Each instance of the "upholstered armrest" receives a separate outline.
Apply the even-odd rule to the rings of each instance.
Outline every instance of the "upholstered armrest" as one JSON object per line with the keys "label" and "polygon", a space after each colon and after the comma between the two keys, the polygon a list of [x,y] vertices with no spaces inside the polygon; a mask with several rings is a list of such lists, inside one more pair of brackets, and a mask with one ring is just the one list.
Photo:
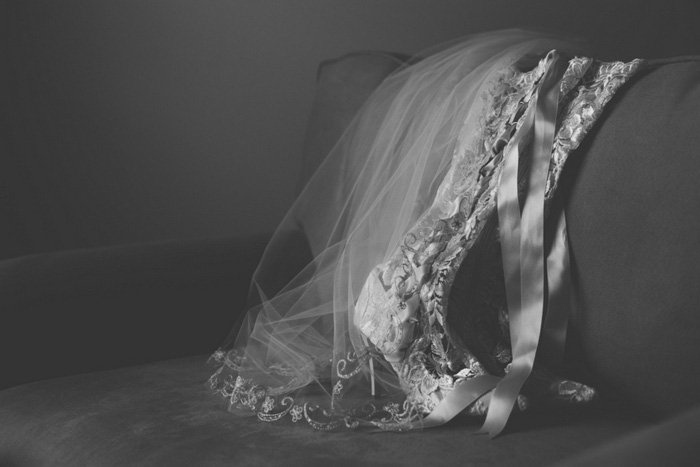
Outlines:
{"label": "upholstered armrest", "polygon": [[700,169],[700,57],[685,57],[652,63],[617,94],[599,121],[570,161],[561,184],[569,190],[566,209],[577,300],[573,320],[581,341],[583,355],[596,377],[595,385],[601,389],[608,384],[629,400],[639,403],[647,410],[663,416],[673,415],[700,404],[700,355],[698,351],[700,287],[700,191],[697,186]]}
{"label": "upholstered armrest", "polygon": [[267,241],[266,235],[248,237],[167,242],[60,252],[22,257],[0,262],[0,388],[34,380],[212,351],[221,343],[244,309],[251,276]]}

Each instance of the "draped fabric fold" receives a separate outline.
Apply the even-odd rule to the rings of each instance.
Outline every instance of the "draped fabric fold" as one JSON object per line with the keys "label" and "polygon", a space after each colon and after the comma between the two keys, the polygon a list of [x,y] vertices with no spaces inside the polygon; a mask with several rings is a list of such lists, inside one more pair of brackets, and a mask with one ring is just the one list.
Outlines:
{"label": "draped fabric fold", "polygon": [[[304,420],[317,429],[366,426],[397,430],[441,425],[459,413],[487,415],[483,430],[493,436],[501,432],[532,368],[541,336],[543,361],[553,364],[561,360],[566,330],[569,283],[564,216],[560,214],[549,253],[544,250],[544,221],[563,165],[614,92],[638,69],[640,62],[603,64],[575,56],[579,46],[560,39],[523,31],[502,31],[474,36],[449,45],[389,77],[370,98],[298,198],[273,237],[253,279],[251,306],[239,331],[234,331],[210,360],[219,367],[210,379],[211,388],[228,399],[230,411],[264,420]],[[284,250],[290,233],[301,226],[315,258],[283,286],[275,275],[290,253]],[[467,301],[462,304],[451,293],[461,267],[475,268],[465,286]],[[573,382],[575,401],[589,401],[594,390]],[[555,392],[539,395],[545,398],[569,397]],[[545,387],[558,387],[559,379]]]}
{"label": "draped fabric fold", "polygon": [[544,362],[555,367],[561,365],[564,355],[568,322],[572,304],[572,284],[566,225],[565,213],[562,209],[558,216],[556,227],[553,235],[552,246],[547,258],[546,267],[548,297],[544,324],[539,353]]}

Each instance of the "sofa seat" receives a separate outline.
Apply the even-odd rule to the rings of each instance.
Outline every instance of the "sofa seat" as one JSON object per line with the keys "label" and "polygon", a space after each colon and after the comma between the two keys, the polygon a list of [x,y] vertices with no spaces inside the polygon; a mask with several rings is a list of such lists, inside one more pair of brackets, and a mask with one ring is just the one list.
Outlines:
{"label": "sofa seat", "polygon": [[565,415],[529,414],[515,419],[504,436],[493,440],[469,433],[479,427],[480,420],[463,418],[430,432],[431,436],[419,430],[406,433],[370,433],[363,431],[319,432],[305,424],[288,421],[266,423],[237,416],[226,411],[226,401],[208,388],[206,382],[212,370],[206,363],[207,355],[202,355],[31,383],[3,390],[0,396],[0,466],[116,466],[323,465],[433,465],[438,462],[443,465],[541,466],[550,464],[625,435],[646,425],[643,419],[595,408]]}

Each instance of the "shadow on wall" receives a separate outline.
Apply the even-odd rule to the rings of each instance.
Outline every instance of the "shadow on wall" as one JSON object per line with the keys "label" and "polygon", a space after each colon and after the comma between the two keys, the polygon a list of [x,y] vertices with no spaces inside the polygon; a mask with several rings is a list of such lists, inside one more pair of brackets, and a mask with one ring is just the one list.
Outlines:
{"label": "shadow on wall", "polygon": [[0,32],[6,53],[0,68],[1,133],[0,138],[0,217],[4,218],[0,242],[0,258],[44,251],[167,239],[233,235],[272,230],[291,203],[295,191],[305,124],[313,97],[316,68],[321,60],[355,50],[370,49],[414,53],[439,43],[474,32],[515,26],[588,37],[597,57],[623,59],[700,53],[699,6],[694,0],[645,2],[643,12],[638,2],[546,0],[483,2],[464,0],[275,0],[201,2],[194,0],[98,2],[84,1],[45,2],[10,0],[0,5]]}

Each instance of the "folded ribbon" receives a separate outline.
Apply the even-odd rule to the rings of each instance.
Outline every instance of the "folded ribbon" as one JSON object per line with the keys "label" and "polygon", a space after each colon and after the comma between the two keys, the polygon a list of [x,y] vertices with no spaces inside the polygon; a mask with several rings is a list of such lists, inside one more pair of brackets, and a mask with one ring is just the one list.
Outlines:
{"label": "folded ribbon", "polygon": [[[514,136],[504,151],[504,164],[497,196],[497,209],[513,359],[509,371],[504,378],[488,375],[481,375],[457,384],[433,410],[429,415],[414,425],[426,428],[444,424],[486,393],[493,389],[486,420],[478,433],[488,433],[491,439],[501,433],[507,422],[520,390],[532,371],[541,335],[543,340],[543,357],[549,362],[558,363],[563,355],[570,302],[569,258],[566,237],[565,217],[562,209],[558,219],[551,249],[545,260],[544,231],[545,186],[548,174],[554,139],[561,78],[566,70],[567,60],[553,50],[546,58],[547,69],[538,86],[535,99],[530,103]],[[518,168],[521,152],[528,140],[528,136],[533,133],[527,195],[521,212],[518,196]],[[545,294],[548,294],[545,328],[541,333],[545,304]]]}
{"label": "folded ribbon", "polygon": [[[545,301],[544,202],[545,187],[553,146],[560,85],[567,63],[555,50],[547,55],[548,67],[538,86],[536,101],[530,105],[517,133],[507,148],[505,164],[498,193],[498,211],[503,263],[513,359],[508,373],[498,384],[494,390],[485,422],[478,433],[487,433],[493,438],[504,429],[520,390],[532,371],[541,332]],[[521,145],[526,135],[534,127],[527,195],[521,215],[518,198],[518,163]]]}
{"label": "folded ribbon", "polygon": [[[481,375],[458,383],[423,420],[410,424],[415,428],[428,428],[444,424],[488,392],[494,390],[484,424],[476,433],[488,433],[491,439],[501,433],[507,422],[520,390],[532,371],[541,335],[546,293],[548,295],[546,321],[543,336],[543,356],[549,362],[558,363],[563,355],[570,300],[569,254],[566,239],[566,223],[563,210],[559,214],[552,244],[545,266],[544,221],[545,189],[554,140],[561,79],[568,63],[558,52],[552,51],[546,57],[547,69],[537,88],[536,97],[530,103],[512,139],[504,151],[504,165],[497,197],[497,209],[513,359],[508,374],[503,378],[490,375]],[[528,176],[528,190],[521,214],[518,196],[518,168],[521,152],[528,140],[528,136],[534,132]]]}

